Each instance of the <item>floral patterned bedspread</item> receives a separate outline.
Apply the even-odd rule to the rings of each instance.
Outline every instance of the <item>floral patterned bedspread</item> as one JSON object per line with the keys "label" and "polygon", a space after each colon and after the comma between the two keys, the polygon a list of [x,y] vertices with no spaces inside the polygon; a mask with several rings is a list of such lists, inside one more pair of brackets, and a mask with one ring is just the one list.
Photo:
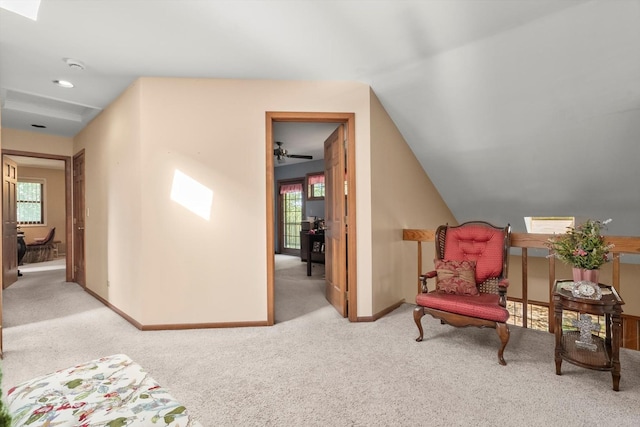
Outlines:
{"label": "floral patterned bedspread", "polygon": [[184,406],[178,402],[137,364],[124,354],[117,354],[92,361],[30,380],[8,390],[6,398],[10,413],[13,418],[12,426],[70,426],[93,427],[148,426],[203,427],[199,423],[193,420]]}

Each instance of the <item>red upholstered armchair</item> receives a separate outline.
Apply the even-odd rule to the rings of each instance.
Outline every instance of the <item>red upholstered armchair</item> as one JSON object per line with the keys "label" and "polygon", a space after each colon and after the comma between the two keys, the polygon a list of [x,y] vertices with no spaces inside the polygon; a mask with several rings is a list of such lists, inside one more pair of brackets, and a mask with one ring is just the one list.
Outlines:
{"label": "red upholstered armchair", "polygon": [[[427,313],[445,323],[458,327],[474,326],[483,328],[488,327],[495,328],[502,344],[498,352],[499,364],[507,365],[502,355],[509,339],[509,330],[506,322],[510,316],[506,306],[507,277],[510,239],[510,225],[500,228],[483,221],[465,222],[458,226],[440,226],[436,231],[435,239],[436,249],[435,269],[420,276],[422,288],[416,299],[417,306],[414,310],[414,319],[419,331],[418,343],[423,340],[423,330],[421,319]],[[428,291],[427,282],[432,277],[436,283],[435,289]]]}

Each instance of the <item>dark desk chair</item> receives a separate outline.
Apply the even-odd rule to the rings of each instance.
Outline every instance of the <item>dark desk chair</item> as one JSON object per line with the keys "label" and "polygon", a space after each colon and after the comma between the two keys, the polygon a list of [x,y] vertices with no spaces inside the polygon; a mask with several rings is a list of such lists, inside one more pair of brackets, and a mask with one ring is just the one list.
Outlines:
{"label": "dark desk chair", "polygon": [[46,236],[39,239],[35,239],[35,241],[26,245],[25,262],[30,263],[41,262],[50,260],[52,257],[54,247],[55,227],[52,227]]}

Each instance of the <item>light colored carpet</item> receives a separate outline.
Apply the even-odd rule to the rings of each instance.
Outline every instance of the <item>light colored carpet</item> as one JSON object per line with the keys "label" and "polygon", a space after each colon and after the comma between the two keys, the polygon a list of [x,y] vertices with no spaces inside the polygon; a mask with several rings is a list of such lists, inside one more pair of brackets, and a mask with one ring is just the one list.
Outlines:
{"label": "light colored carpet", "polygon": [[329,305],[324,295],[325,287],[324,264],[312,263],[312,276],[306,276],[307,264],[300,261],[299,257],[283,255],[276,255],[275,292],[274,298],[275,304],[275,319],[276,323],[288,321],[314,312]]}
{"label": "light colored carpet", "polygon": [[300,257],[296,256],[281,254],[275,254],[275,270],[278,271],[288,269],[293,267],[304,266],[306,267],[306,262],[301,262]]}
{"label": "light colored carpet", "polygon": [[[497,364],[498,339],[495,331],[472,328],[456,329],[424,316],[425,342],[414,342],[417,332],[412,315],[413,305],[406,304],[374,323],[350,323],[319,299],[296,315],[298,308],[283,308],[286,296],[276,294],[276,316],[283,318],[273,327],[141,332],[73,284],[64,283],[64,269],[27,274],[4,292],[5,356],[3,363],[4,389],[30,378],[105,355],[124,353],[146,368],[152,377],[171,391],[205,426],[395,426],[423,425],[444,426],[515,426],[541,424],[572,426],[640,426],[640,351],[621,350],[622,376],[619,393],[611,390],[611,373],[583,369],[564,362],[562,376],[556,376],[553,360],[554,336],[548,333],[514,327],[505,354],[508,366]],[[289,284],[310,291],[321,286],[315,277],[308,279],[303,262],[303,275]],[[281,281],[276,279],[278,293]]]}

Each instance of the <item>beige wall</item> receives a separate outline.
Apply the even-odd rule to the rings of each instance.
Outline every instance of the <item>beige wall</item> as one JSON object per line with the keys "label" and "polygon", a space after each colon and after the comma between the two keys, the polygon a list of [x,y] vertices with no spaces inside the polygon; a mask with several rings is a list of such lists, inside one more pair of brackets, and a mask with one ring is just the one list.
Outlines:
{"label": "beige wall", "polygon": [[73,139],[65,137],[49,135],[36,132],[32,132],[14,129],[4,128],[2,130],[3,142],[2,149],[8,149],[36,153],[51,154],[65,156],[72,156],[73,150]]}
{"label": "beige wall", "polygon": [[[369,89],[365,84],[341,82],[291,82],[197,79],[141,78],[75,138],[75,151],[85,148],[87,208],[86,229],[87,286],[142,324],[219,323],[223,322],[266,321],[266,234],[265,111],[355,112],[356,116],[357,186],[358,229],[370,230],[369,141]],[[172,180],[176,168],[213,191],[213,203],[210,221],[200,218],[170,199]],[[371,236],[365,230],[358,238],[358,276],[359,282],[358,315],[371,315],[371,259],[367,257]]]}
{"label": "beige wall", "polygon": [[[140,143],[140,108],[141,103],[140,84],[134,84],[98,116],[74,138],[74,154],[85,149],[85,267],[87,287],[136,320],[143,322],[142,313],[144,303],[154,304],[155,298],[162,298],[161,294],[151,292],[144,300],[145,267],[141,261],[145,250],[155,254],[170,241],[161,237],[165,232],[161,228],[154,239],[143,240],[142,183],[142,163]],[[151,267],[164,271],[172,267],[171,262],[157,258],[157,263]],[[159,205],[157,211],[162,211],[166,206]]]}
{"label": "beige wall", "polygon": [[[621,298],[625,301],[625,305],[623,306],[624,314],[640,317],[640,286],[638,286],[638,279],[640,276],[640,265],[636,264],[621,264],[621,272],[620,287],[619,291]],[[611,267],[608,263],[601,273],[600,282],[611,284],[611,274],[606,274]]]}
{"label": "beige wall", "polygon": [[44,179],[46,191],[44,195],[45,205],[45,216],[46,224],[42,226],[21,226],[22,231],[25,233],[25,242],[30,243],[36,238],[40,238],[46,236],[52,226],[56,228],[54,240],[61,242],[58,247],[60,255],[66,252],[66,226],[65,203],[65,174],[64,169],[53,169],[30,167],[18,167],[18,179],[32,178]]}
{"label": "beige wall", "polygon": [[[414,304],[417,291],[417,243],[409,243],[402,240],[402,229],[407,228],[432,229],[443,223],[456,224],[457,222],[398,130],[373,92],[371,96],[371,171],[372,263],[373,273],[372,292],[374,296],[372,312],[376,313],[401,300]],[[422,265],[432,267],[435,254],[433,245],[424,244],[423,254],[426,260]]]}

